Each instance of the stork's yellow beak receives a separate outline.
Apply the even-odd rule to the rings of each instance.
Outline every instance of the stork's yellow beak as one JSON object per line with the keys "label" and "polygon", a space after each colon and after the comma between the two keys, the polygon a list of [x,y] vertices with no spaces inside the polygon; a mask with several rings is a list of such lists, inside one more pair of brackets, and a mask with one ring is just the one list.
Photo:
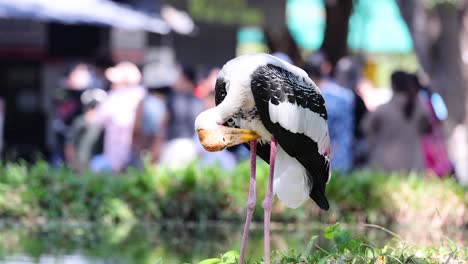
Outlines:
{"label": "stork's yellow beak", "polygon": [[251,130],[241,129],[221,126],[217,129],[210,130],[202,129],[197,130],[199,137],[201,143],[206,150],[211,152],[220,151],[226,148],[244,143],[260,138],[260,136],[255,132]]}

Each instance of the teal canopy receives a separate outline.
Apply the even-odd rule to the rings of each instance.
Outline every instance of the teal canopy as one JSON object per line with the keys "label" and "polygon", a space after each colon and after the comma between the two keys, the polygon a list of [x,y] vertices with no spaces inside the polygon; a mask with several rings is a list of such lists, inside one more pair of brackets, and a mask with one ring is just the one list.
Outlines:
{"label": "teal canopy", "polygon": [[407,53],[412,51],[413,47],[411,36],[407,26],[401,16],[395,0],[358,0],[354,8],[354,12],[349,22],[348,44],[351,49],[369,52],[378,52],[382,53],[389,52],[396,52]]}
{"label": "teal canopy", "polygon": [[301,48],[313,50],[317,49],[321,46],[324,37],[325,21],[325,10],[323,0],[287,0],[287,21],[288,27],[293,37]]}
{"label": "teal canopy", "polygon": [[[357,0],[349,24],[348,44],[351,49],[366,52],[384,53],[395,52],[407,53],[412,51],[413,47],[412,40],[408,29],[400,14],[395,0]],[[312,50],[318,49],[322,45],[325,26],[325,10],[323,0],[287,0],[287,21],[289,29],[301,48]]]}
{"label": "teal canopy", "polygon": [[256,27],[244,27],[239,30],[237,34],[237,41],[242,44],[245,43],[262,43],[265,41],[264,37],[263,32],[260,28]]}

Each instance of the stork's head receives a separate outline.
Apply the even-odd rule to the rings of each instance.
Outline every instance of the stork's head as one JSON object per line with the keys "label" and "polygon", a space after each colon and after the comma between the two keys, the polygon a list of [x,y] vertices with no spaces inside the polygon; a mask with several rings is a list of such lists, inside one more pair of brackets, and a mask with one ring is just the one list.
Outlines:
{"label": "stork's head", "polygon": [[215,107],[202,112],[197,118],[195,122],[195,129],[197,132],[201,143],[206,150],[211,152],[220,151],[228,147],[237,145],[257,139],[261,136],[251,130],[233,128],[221,125],[225,122],[220,113],[219,108]]}

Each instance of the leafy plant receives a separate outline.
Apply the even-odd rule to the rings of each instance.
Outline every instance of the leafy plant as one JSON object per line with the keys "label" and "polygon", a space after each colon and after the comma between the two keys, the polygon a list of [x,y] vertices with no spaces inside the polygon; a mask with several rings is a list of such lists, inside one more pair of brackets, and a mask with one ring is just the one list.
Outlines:
{"label": "leafy plant", "polygon": [[[316,244],[317,236],[312,237],[306,250],[303,254],[299,254],[292,250],[286,253],[282,252],[275,252],[272,259],[272,263],[277,264],[284,264],[299,263],[303,264],[322,263],[352,263],[399,264],[403,263],[426,264],[434,264],[443,262],[447,263],[451,260],[456,261],[452,263],[464,263],[468,258],[468,252],[466,248],[459,249],[455,244],[451,244],[447,247],[442,246],[438,248],[409,246],[405,241],[397,239],[380,248],[376,246],[371,242],[361,238],[352,238],[350,232],[345,228],[341,227],[339,222],[325,228],[323,236],[329,240],[334,241],[334,245],[330,250],[326,251]],[[234,258],[226,261],[222,257],[208,259],[201,261],[200,264],[227,264],[236,263]],[[224,255],[238,256],[236,251],[230,251]],[[254,260],[246,263],[263,263],[262,260]]]}
{"label": "leafy plant", "polygon": [[219,258],[213,258],[204,260],[198,263],[201,264],[238,264],[239,254],[237,251],[228,251],[220,256]]}

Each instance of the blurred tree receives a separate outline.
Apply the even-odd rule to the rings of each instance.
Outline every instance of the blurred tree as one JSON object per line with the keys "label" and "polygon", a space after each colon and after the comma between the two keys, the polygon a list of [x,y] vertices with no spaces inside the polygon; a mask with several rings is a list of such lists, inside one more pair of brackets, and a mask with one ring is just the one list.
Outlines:
{"label": "blurred tree", "polygon": [[[455,126],[464,125],[464,131],[468,131],[468,98],[467,94],[468,66],[468,0],[396,0],[403,18],[408,26],[412,36],[415,51],[422,68],[431,80],[431,88],[440,93],[446,101],[449,115],[447,125],[452,134]],[[453,157],[467,156],[468,153],[461,153],[458,146],[451,150]],[[457,172],[465,181],[468,176],[468,168]],[[466,136],[465,142],[468,142],[468,136]],[[464,142],[457,142],[458,145]]]}
{"label": "blurred tree", "polygon": [[327,54],[333,66],[341,58],[347,55],[348,51],[347,40],[348,37],[349,21],[352,11],[354,0],[325,0],[326,18],[326,23],[324,40],[322,46],[322,50]]}
{"label": "blurred tree", "polygon": [[431,81],[432,87],[443,96],[448,103],[449,118],[453,125],[461,123],[465,120],[466,110],[466,69],[462,60],[462,40],[468,37],[464,28],[464,18],[467,14],[467,1],[461,0],[397,0],[402,16],[407,24],[412,36],[416,54],[421,65],[426,74],[430,77]]}
{"label": "blurred tree", "polygon": [[266,43],[271,53],[280,52],[288,55],[296,66],[302,67],[304,62],[300,52],[300,50],[296,42],[292,36],[289,30],[285,27],[282,31],[276,32],[268,28],[264,28],[264,34],[266,39]]}
{"label": "blurred tree", "polygon": [[[341,58],[348,54],[348,47],[347,43],[349,23],[349,19],[351,15],[354,2],[359,0],[324,0],[326,16],[326,20],[324,38],[321,48],[327,55],[333,66]],[[286,28],[279,33],[275,34],[271,29],[265,29],[265,33],[267,40],[267,44],[271,52],[282,52],[289,55],[296,65],[300,66],[304,63],[302,59],[298,45],[294,40],[290,32]]]}

